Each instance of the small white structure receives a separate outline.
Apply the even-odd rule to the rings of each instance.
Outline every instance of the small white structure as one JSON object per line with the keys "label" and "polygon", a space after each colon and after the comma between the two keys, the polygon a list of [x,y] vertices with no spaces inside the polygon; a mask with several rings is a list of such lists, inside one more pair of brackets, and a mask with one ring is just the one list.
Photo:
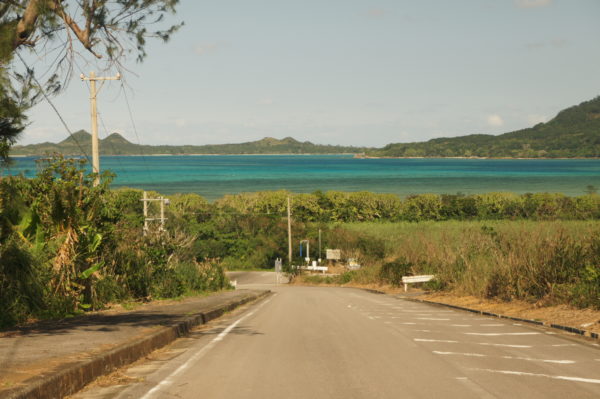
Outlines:
{"label": "small white structure", "polygon": [[402,278],[402,282],[404,285],[404,290],[406,293],[408,285],[409,284],[413,283],[426,282],[430,281],[435,278],[435,275],[418,275],[416,276],[403,276]]}
{"label": "small white structure", "polygon": [[326,249],[326,259],[329,260],[340,260],[341,258],[341,250],[339,249]]}

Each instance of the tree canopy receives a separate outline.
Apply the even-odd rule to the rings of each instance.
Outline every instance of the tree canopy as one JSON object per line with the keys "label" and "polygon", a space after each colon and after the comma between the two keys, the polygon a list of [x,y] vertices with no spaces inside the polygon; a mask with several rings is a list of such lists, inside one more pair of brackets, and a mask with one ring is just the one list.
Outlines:
{"label": "tree canopy", "polygon": [[[56,95],[65,86],[71,76],[76,58],[81,58],[90,60],[104,70],[112,68],[122,69],[125,58],[132,57],[141,62],[146,56],[146,40],[151,37],[166,41],[182,24],[165,24],[163,20],[167,14],[174,13],[179,0],[0,0],[0,160],[6,160],[8,150],[24,127],[26,122],[25,112],[39,97],[40,89]],[[44,81],[33,79],[33,70],[22,59],[32,55],[42,60]],[[14,58],[20,58],[20,63]]]}

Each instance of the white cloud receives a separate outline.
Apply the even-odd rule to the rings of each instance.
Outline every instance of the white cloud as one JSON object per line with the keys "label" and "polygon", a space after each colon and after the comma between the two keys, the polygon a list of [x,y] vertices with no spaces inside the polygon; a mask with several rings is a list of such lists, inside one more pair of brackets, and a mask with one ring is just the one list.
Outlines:
{"label": "white cloud", "polygon": [[187,120],[183,118],[178,118],[180,119],[176,119],[175,122],[176,127],[181,128],[186,127],[187,125]]}
{"label": "white cloud", "polygon": [[515,0],[515,3],[517,7],[522,8],[531,8],[544,7],[550,5],[552,2],[552,0]]}
{"label": "white cloud", "polygon": [[204,55],[218,51],[222,46],[217,43],[206,43],[204,44],[199,44],[194,47],[194,52],[198,55]]}
{"label": "white cloud", "polygon": [[500,116],[496,114],[492,114],[487,117],[487,124],[492,127],[500,127],[504,125],[504,121],[501,116]]}
{"label": "white cloud", "polygon": [[545,122],[547,121],[547,117],[542,115],[533,114],[527,116],[528,123],[531,125],[535,125],[539,123]]}

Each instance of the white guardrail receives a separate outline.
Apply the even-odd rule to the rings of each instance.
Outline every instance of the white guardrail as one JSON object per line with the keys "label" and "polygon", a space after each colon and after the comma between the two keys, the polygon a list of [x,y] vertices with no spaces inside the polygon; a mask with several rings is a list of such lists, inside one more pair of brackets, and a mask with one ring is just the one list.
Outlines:
{"label": "white guardrail", "polygon": [[408,284],[415,283],[426,282],[430,281],[435,278],[435,275],[419,275],[415,276],[403,276],[402,278],[402,282],[404,285],[404,290],[406,293],[408,286]]}
{"label": "white guardrail", "polygon": [[328,267],[326,266],[316,266],[311,265],[307,266],[301,266],[300,268],[304,270],[313,271],[320,271],[323,273],[327,272],[328,271]]}

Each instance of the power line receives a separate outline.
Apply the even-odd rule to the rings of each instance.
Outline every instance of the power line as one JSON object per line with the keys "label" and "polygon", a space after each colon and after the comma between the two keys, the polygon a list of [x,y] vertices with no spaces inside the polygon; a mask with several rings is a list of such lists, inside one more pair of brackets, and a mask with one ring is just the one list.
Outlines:
{"label": "power line", "polygon": [[154,181],[154,179],[148,165],[144,152],[143,147],[140,140],[136,125],[134,120],[133,115],[123,81],[121,81],[121,88],[123,92],[130,119],[140,150],[140,154],[145,167],[151,180]]}
{"label": "power line", "polygon": [[[99,112],[98,114],[100,118],[100,121],[104,129],[105,133],[105,138],[108,138],[109,136],[108,130],[104,121],[102,114],[102,112]],[[117,163],[118,163],[121,170],[124,174],[128,174],[119,157],[117,155]],[[113,151],[113,152],[116,156],[116,150],[112,142],[113,141],[108,141],[108,143]]]}
{"label": "power line", "polygon": [[17,55],[27,70],[29,72],[30,72],[33,79],[38,86],[40,91],[45,99],[49,104],[57,115],[70,136],[77,145],[89,164],[91,165],[92,163],[87,153],[75,137],[57,108],[49,98],[43,87],[40,83],[35,76],[34,71],[27,64],[18,51]]}

